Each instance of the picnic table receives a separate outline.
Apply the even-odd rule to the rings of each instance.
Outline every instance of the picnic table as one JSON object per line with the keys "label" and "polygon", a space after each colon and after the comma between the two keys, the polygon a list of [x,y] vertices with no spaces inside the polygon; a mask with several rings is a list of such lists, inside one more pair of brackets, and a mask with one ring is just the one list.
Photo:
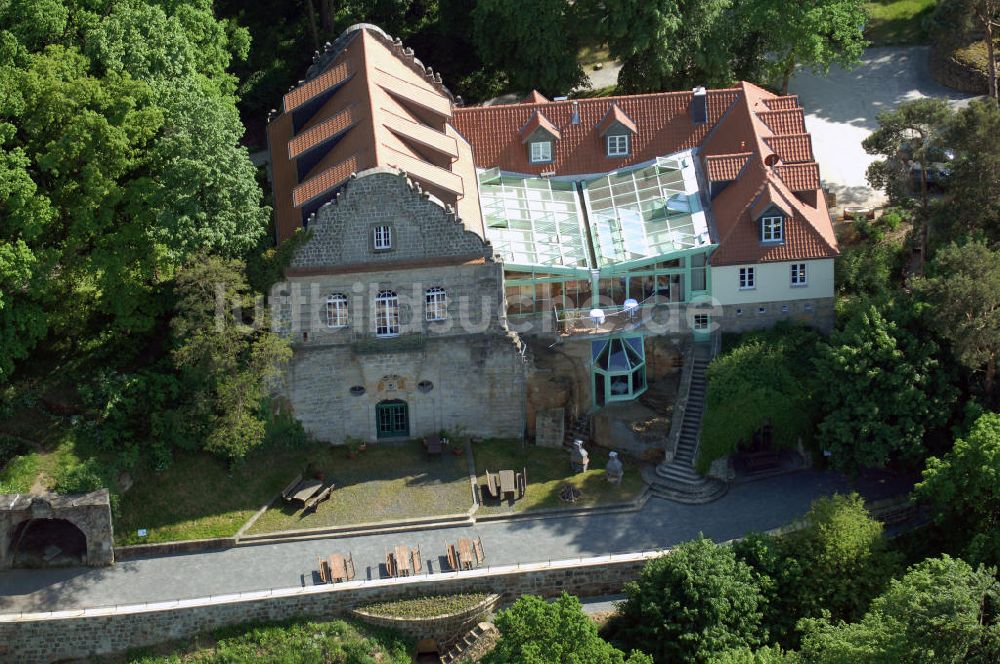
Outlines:
{"label": "picnic table", "polygon": [[301,472],[290,484],[285,487],[281,494],[285,502],[289,502],[298,501],[304,503],[318,493],[322,491],[324,481],[314,478],[303,479],[303,475]]}
{"label": "picnic table", "polygon": [[481,537],[474,540],[467,538],[459,538],[457,545],[448,544],[446,548],[448,561],[452,570],[470,570],[475,566],[481,565],[485,558],[481,541]]}
{"label": "picnic table", "polygon": [[489,496],[495,499],[504,497],[508,494],[516,494],[516,498],[523,498],[526,492],[526,467],[523,472],[517,473],[513,470],[502,470],[495,474],[492,473],[487,469],[485,473],[486,479],[485,489]]}
{"label": "picnic table", "polygon": [[355,571],[352,554],[350,554],[346,557],[338,553],[336,554],[331,554],[326,561],[319,559],[319,571],[321,580],[325,583],[333,583],[352,580],[355,575]]}
{"label": "picnic table", "polygon": [[515,489],[515,474],[513,470],[501,470],[499,473],[499,483],[501,496],[504,496],[509,493],[514,493]]}
{"label": "picnic table", "polygon": [[410,546],[402,545],[396,545],[392,551],[386,553],[386,566],[388,574],[393,577],[406,576],[420,572],[421,568],[421,557],[419,547],[415,547],[411,550]]}

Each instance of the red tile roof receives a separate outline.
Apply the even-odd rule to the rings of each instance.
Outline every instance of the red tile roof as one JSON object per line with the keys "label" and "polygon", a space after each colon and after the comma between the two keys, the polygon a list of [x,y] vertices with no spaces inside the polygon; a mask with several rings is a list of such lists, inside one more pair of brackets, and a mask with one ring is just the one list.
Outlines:
{"label": "red tile roof", "polygon": [[799,108],[798,98],[796,94],[787,96],[774,97],[769,99],[765,99],[764,103],[769,110],[789,110]]}
{"label": "red tile roof", "polygon": [[803,113],[802,109],[787,109],[783,110],[769,110],[756,113],[760,118],[771,130],[776,135],[802,134],[806,132]]}
{"label": "red tile roof", "polygon": [[341,184],[347,180],[351,174],[361,170],[359,162],[356,156],[352,155],[349,158],[325,169],[296,187],[291,194],[295,206],[299,207],[316,196]]}
{"label": "red tile roof", "polygon": [[736,154],[714,155],[706,157],[706,164],[709,179],[714,182],[723,182],[735,180],[737,178],[749,159],[754,154],[751,152],[745,152]]}
{"label": "red tile roof", "polygon": [[532,90],[532,91],[526,98],[521,101],[521,103],[528,103],[532,104],[545,103],[549,101],[546,97],[536,90]]}
{"label": "red tile roof", "polygon": [[331,117],[311,127],[307,130],[295,136],[288,144],[288,157],[293,160],[305,152],[323,143],[329,139],[345,131],[357,123],[358,119],[355,107],[351,106]]}
{"label": "red tile roof", "polygon": [[[514,172],[538,175],[552,170],[558,175],[599,173],[649,161],[655,158],[698,146],[739,96],[739,88],[707,91],[708,123],[694,126],[690,118],[691,92],[679,92],[547,102],[542,104],[516,104],[481,107],[455,108],[452,122],[472,146],[477,166],[495,167]],[[561,140],[555,142],[552,163],[531,164],[519,132],[536,110],[544,110],[545,116],[562,132]],[[632,140],[631,153],[624,157],[607,157],[603,141],[595,130],[616,103],[639,130]],[[571,123],[575,103],[579,119],[578,124]]]}
{"label": "red tile roof", "polygon": [[561,133],[557,127],[544,116],[541,112],[536,110],[522,127],[519,132],[522,137],[522,143],[527,142],[537,129],[542,129],[548,133],[558,141],[561,137]]}
{"label": "red tile roof", "polygon": [[621,125],[630,131],[634,136],[638,131],[636,125],[624,112],[617,103],[614,103],[597,128],[599,136],[604,136],[610,128],[617,124]]}
{"label": "red tile roof", "polygon": [[805,133],[780,136],[772,136],[764,139],[768,146],[778,155],[782,162],[789,163],[799,163],[810,162],[814,161],[810,135]]}
{"label": "red tile roof", "polygon": [[321,93],[345,82],[351,75],[349,64],[345,61],[335,65],[320,75],[295,88],[285,95],[283,101],[283,112],[290,112]]}
{"label": "red tile roof", "polygon": [[782,164],[776,168],[777,174],[790,190],[794,192],[815,191],[821,187],[818,163],[812,162],[813,163],[789,164]]}

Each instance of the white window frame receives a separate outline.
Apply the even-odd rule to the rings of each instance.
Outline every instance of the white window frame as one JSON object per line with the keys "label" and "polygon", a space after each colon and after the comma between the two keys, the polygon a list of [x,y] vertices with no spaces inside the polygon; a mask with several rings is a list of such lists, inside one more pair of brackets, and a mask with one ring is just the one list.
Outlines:
{"label": "white window frame", "polygon": [[784,236],[783,230],[784,220],[784,216],[767,216],[761,218],[761,242],[773,242],[778,243],[783,242]]}
{"label": "white window frame", "polygon": [[617,157],[628,156],[630,152],[630,136],[627,134],[620,134],[616,135],[610,135],[606,136],[606,154],[610,157]]}
{"label": "white window frame", "polygon": [[807,270],[807,263],[792,263],[790,266],[790,283],[791,287],[804,287],[808,285]]}
{"label": "white window frame", "polygon": [[710,318],[709,314],[695,314],[693,320],[693,329],[696,331],[705,331],[709,329],[710,323]]}
{"label": "white window frame", "polygon": [[531,163],[546,163],[552,161],[552,141],[534,141],[529,144],[530,153],[529,158]]}
{"label": "white window frame", "polygon": [[447,309],[447,294],[444,288],[438,287],[433,287],[425,290],[425,317],[427,321],[439,321],[447,319],[448,314]]}
{"label": "white window frame", "polygon": [[739,290],[753,290],[756,288],[755,271],[755,267],[750,266],[748,267],[739,267]]}
{"label": "white window frame", "polygon": [[373,246],[375,250],[388,250],[392,248],[392,231],[391,226],[383,225],[381,226],[376,226],[373,230]]}
{"label": "white window frame", "polygon": [[386,290],[378,293],[374,302],[376,337],[394,337],[399,336],[400,332],[399,305],[398,296],[395,292]]}
{"label": "white window frame", "polygon": [[348,300],[347,296],[341,293],[334,293],[327,297],[325,305],[325,318],[326,326],[330,329],[347,327],[349,321],[349,313]]}

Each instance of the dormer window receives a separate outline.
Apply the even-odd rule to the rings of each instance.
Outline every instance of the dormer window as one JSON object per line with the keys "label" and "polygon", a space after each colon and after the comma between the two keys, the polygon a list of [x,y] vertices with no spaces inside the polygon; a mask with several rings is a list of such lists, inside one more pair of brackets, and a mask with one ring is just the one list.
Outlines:
{"label": "dormer window", "polygon": [[552,161],[552,141],[536,141],[530,143],[530,159],[531,163],[543,163]]}
{"label": "dormer window", "polygon": [[608,135],[606,138],[607,156],[612,157],[623,157],[629,154],[630,147],[629,134],[622,134],[620,135]]}
{"label": "dormer window", "polygon": [[780,216],[766,216],[761,218],[761,242],[782,242],[784,238],[783,229],[784,217]]}

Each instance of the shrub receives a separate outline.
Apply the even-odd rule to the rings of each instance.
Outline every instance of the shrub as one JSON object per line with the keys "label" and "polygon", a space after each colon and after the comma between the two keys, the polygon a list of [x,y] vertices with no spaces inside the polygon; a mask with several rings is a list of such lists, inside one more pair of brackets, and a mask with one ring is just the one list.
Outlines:
{"label": "shrub", "polygon": [[485,600],[489,596],[485,593],[472,593],[466,594],[444,595],[421,597],[377,603],[359,607],[359,610],[378,616],[401,618],[432,618],[461,612],[470,609]]}

